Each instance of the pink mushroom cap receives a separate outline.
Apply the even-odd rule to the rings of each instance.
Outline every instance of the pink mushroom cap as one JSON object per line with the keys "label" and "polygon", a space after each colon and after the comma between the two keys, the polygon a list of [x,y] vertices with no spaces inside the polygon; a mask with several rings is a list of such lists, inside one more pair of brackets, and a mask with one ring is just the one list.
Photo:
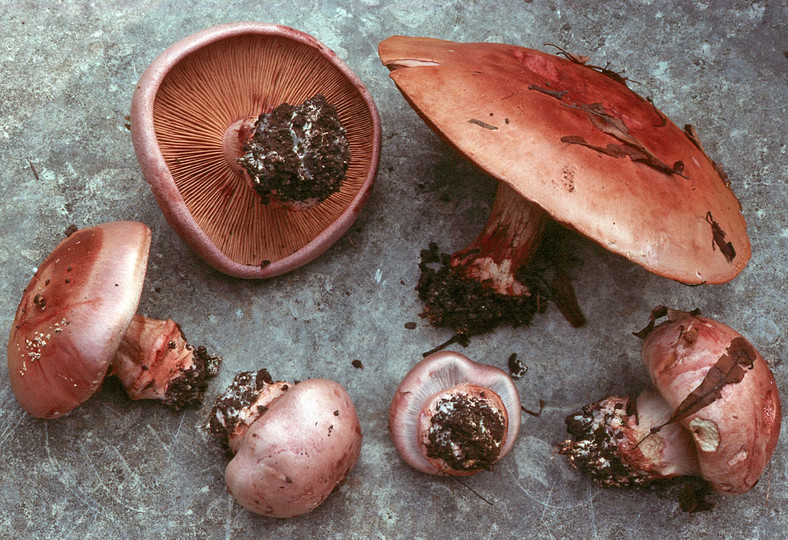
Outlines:
{"label": "pink mushroom cap", "polygon": [[118,347],[136,311],[143,286],[151,237],[151,230],[140,222],[120,221],[79,230],[62,241],[39,267],[24,292],[15,316],[8,343],[7,356],[10,382],[18,402],[28,413],[41,418],[53,418],[66,414],[92,396],[101,385]]}
{"label": "pink mushroom cap", "polygon": [[[781,427],[781,403],[773,374],[761,355],[745,340],[748,354],[754,354],[752,368],[746,370],[741,381],[722,386],[719,397],[698,411],[683,418],[680,423],[691,433],[696,448],[700,473],[718,491],[730,494],[743,493],[752,488],[761,476],[776,447]],[[701,382],[721,357],[732,352],[728,350],[735,339],[744,340],[741,334],[722,323],[706,317],[689,315],[678,312],[679,316],[658,326],[643,342],[643,358],[655,387],[674,412],[684,400]]]}
{"label": "pink mushroom cap", "polygon": [[309,513],[319,506],[354,467],[360,454],[362,439],[361,429],[352,400],[344,388],[336,382],[323,379],[311,379],[292,385],[272,382],[275,392],[264,407],[257,408],[258,419],[250,421],[240,442],[234,442],[236,454],[226,468],[225,479],[229,492],[246,510],[268,517],[288,518]]}

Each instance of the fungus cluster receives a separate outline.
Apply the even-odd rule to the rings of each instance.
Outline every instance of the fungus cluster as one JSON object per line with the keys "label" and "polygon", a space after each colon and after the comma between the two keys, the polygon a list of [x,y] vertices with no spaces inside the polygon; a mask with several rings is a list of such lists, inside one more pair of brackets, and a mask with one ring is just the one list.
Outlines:
{"label": "fungus cluster", "polygon": [[[381,42],[378,55],[401,92],[422,118],[455,149],[500,182],[490,218],[475,242],[450,256],[433,247],[423,252],[418,290],[431,324],[450,327],[464,337],[491,329],[501,321],[523,325],[551,299],[575,327],[585,323],[560,252],[556,223],[581,233],[652,272],[688,284],[723,283],[738,275],[750,257],[750,245],[739,205],[720,168],[707,156],[691,126],[680,129],[648,101],[627,88],[625,78],[564,52],[563,57],[514,46],[394,36]],[[347,231],[366,200],[377,170],[381,135],[377,109],[362,82],[334,53],[310,36],[287,27],[247,22],[214,26],[167,48],[143,74],[132,103],[133,142],[142,170],[168,220],[184,240],[215,268],[237,277],[258,278],[278,275],[314,259]],[[571,464],[604,486],[635,486],[680,475],[703,476],[718,492],[745,493],[757,483],[778,442],[782,410],[774,377],[758,351],[735,330],[701,315],[658,307],[641,333],[642,355],[653,384],[637,397],[609,397],[565,419],[572,438],[558,445]],[[39,267],[24,292],[10,334],[7,352],[10,383],[21,407],[38,418],[63,416],[90,398],[107,374],[117,376],[131,399],[156,399],[175,409],[198,407],[220,359],[187,343],[177,323],[136,315],[152,240],[148,226],[126,220],[75,231],[61,242]],[[232,457],[224,473],[227,490],[246,509],[262,516],[285,518],[313,512],[348,475],[359,458],[363,436],[353,402],[344,387],[331,380],[275,381],[265,369],[240,373],[212,407],[206,426]],[[517,388],[507,373],[454,352],[438,352],[417,363],[401,381],[389,406],[389,429],[395,449],[408,465],[427,474],[463,476],[490,469],[511,451],[519,433],[521,405]],[[518,379],[526,371],[513,354],[509,368]]]}

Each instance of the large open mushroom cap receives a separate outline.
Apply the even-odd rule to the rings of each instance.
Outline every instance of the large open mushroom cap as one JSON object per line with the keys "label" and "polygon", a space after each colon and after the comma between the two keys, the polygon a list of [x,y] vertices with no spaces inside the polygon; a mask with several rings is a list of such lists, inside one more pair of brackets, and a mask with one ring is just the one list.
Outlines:
{"label": "large open mushroom cap", "polygon": [[629,90],[620,76],[565,58],[515,46],[489,43],[458,43],[427,38],[392,36],[379,45],[379,56],[402,94],[433,129],[486,172],[512,185],[518,192],[550,213],[553,218],[655,273],[689,284],[727,282],[741,271],[750,257],[750,244],[740,206],[719,169],[705,153],[696,137],[673,124],[649,101]]}
{"label": "large open mushroom cap", "polygon": [[[243,278],[263,278],[282,274],[316,258],[348,230],[366,201],[378,167],[380,140],[379,117],[373,100],[361,81],[330,49],[307,34],[283,26],[251,22],[239,22],[212,27],[192,35],[169,47],[150,65],[141,78],[133,98],[131,116],[133,144],[142,170],[171,226],[199,255],[220,271]],[[241,157],[237,125],[285,102],[295,106],[320,93],[336,108],[350,146],[351,161],[340,191],[315,207],[298,212],[263,205],[234,163],[229,162],[224,150],[235,145]]]}
{"label": "large open mushroom cap", "polygon": [[99,387],[123,336],[137,308],[146,272],[151,233],[147,226],[136,222],[113,222],[77,231],[62,241],[40,266],[23,293],[10,334],[7,351],[9,378],[17,399],[23,408],[36,417],[53,418],[67,413],[89,398]]}

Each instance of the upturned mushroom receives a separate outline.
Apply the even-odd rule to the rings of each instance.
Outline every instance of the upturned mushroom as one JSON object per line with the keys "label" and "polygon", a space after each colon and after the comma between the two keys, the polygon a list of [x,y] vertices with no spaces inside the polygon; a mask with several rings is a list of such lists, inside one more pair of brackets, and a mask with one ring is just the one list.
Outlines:
{"label": "upturned mushroom", "polygon": [[266,369],[255,372],[241,372],[216,402],[206,427],[233,456],[225,471],[225,481],[230,494],[247,510],[267,517],[288,518],[309,513],[319,506],[354,467],[360,453],[362,436],[359,422],[351,399],[342,386],[331,380],[311,379],[293,384],[281,381],[274,382]]}
{"label": "upturned mushroom", "polygon": [[7,350],[9,376],[12,388],[20,405],[34,417],[55,418],[68,413],[92,396],[100,386],[108,371],[117,376],[131,399],[156,399],[175,409],[199,406],[207,386],[207,379],[217,373],[219,359],[208,354],[204,347],[194,348],[186,342],[178,325],[172,320],[159,321],[136,314],[145,276],[151,237],[150,229],[142,223],[126,221],[108,223],[75,231],[61,242],[39,267],[23,293],[11,330]]}
{"label": "upturned mushroom", "polygon": [[[739,494],[748,491],[756,484],[772,455],[778,440],[781,423],[781,405],[777,386],[768,365],[754,347],[736,331],[721,323],[693,312],[689,313],[658,307],[653,311],[649,325],[636,335],[644,338],[642,355],[653,384],[637,397],[612,397],[587,406],[566,419],[568,431],[575,438],[559,444],[559,452],[568,457],[570,464],[588,475],[600,486],[643,486],[657,479],[688,475],[702,477],[716,490],[725,494]],[[655,320],[667,315],[667,320],[655,326]]]}
{"label": "upturned mushroom", "polygon": [[377,171],[380,148],[380,123],[374,100],[356,74],[326,46],[305,33],[284,26],[251,22],[241,22],[214,26],[187,37],[166,49],[144,72],[135,91],[131,109],[132,140],[141,169],[169,223],[190,247],[217,270],[241,278],[265,278],[285,273],[315,259],[351,228],[368,197]]}
{"label": "upturned mushroom", "polygon": [[[427,124],[465,157],[500,182],[491,215],[482,233],[471,245],[440,262],[435,249],[423,263],[418,290],[427,307],[425,314],[433,325],[448,326],[465,335],[488,330],[501,320],[514,324],[527,323],[545,296],[552,299],[575,326],[584,322],[564,270],[558,262],[547,284],[525,274],[549,220],[554,220],[656,274],[689,284],[728,282],[743,269],[750,256],[750,244],[740,206],[722,170],[705,153],[692,126],[680,129],[652,104],[629,89],[624,78],[610,70],[589,65],[584,58],[565,53],[561,57],[517,46],[491,43],[459,43],[427,38],[392,36],[379,44],[379,55],[401,93]],[[428,265],[434,262],[444,263],[437,272]]]}
{"label": "upturned mushroom", "polygon": [[503,370],[475,362],[460,353],[445,351],[428,356],[415,365],[398,386],[389,408],[389,428],[393,443],[402,459],[412,467],[422,472],[438,475],[464,476],[490,469],[512,449],[519,431],[521,406],[517,389],[512,380]]}

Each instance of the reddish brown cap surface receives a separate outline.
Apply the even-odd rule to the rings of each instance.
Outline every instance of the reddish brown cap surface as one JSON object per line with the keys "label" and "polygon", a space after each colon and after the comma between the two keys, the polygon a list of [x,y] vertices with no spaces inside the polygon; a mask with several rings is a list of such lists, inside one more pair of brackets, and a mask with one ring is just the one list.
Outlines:
{"label": "reddish brown cap surface", "polygon": [[393,36],[379,44],[380,57],[401,92],[427,123],[451,144],[489,174],[512,185],[520,194],[544,208],[553,218],[657,274],[687,283],[722,283],[734,278],[750,258],[750,245],[739,203],[718,169],[694,140],[657,110],[652,103],[633,93],[618,79],[568,59],[517,46],[487,43],[457,43],[433,39]]}
{"label": "reddish brown cap surface", "polygon": [[[143,172],[172,228],[207,262],[224,273],[245,278],[264,278],[281,274],[313,260],[344,234],[355,220],[369,194],[377,170],[380,144],[380,125],[376,105],[360,80],[331,50],[311,36],[288,27],[252,22],[241,22],[210,27],[172,45],[156,58],[141,77],[133,98],[131,114],[133,144]],[[313,208],[298,212],[263,205],[226,151],[240,157],[244,130],[239,133],[238,124],[282,103],[299,104],[320,92],[336,108],[350,144],[351,161],[341,190]]]}
{"label": "reddish brown cap surface", "polygon": [[723,385],[719,397],[706,406],[682,419],[681,423],[692,434],[702,475],[719,491],[730,494],[746,492],[755,485],[773,454],[779,436],[781,424],[781,404],[775,380],[768,366],[761,356],[738,332],[715,320],[698,316],[682,316],[675,320],[660,324],[643,343],[643,358],[654,384],[674,412],[698,386],[724,355],[742,353],[733,345],[735,340],[743,346],[747,355],[752,355],[752,369],[745,369],[742,381]]}
{"label": "reddish brown cap surface", "polygon": [[60,243],[40,266],[23,293],[10,334],[7,352],[9,376],[16,397],[23,408],[36,417],[53,418],[67,413],[85,401],[99,388],[117,348],[137,308],[145,276],[151,233],[147,226],[136,222],[113,222],[77,231]]}

